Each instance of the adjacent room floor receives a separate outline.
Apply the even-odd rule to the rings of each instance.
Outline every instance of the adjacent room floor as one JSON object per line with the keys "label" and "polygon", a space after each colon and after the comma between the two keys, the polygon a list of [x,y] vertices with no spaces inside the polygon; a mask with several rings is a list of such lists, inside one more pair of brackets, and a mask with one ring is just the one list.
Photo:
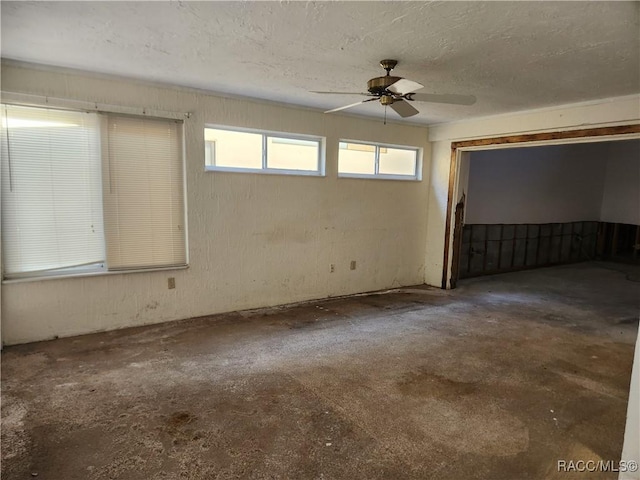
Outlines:
{"label": "adjacent room floor", "polygon": [[[419,287],[295,306],[231,314],[6,348],[2,355],[2,479],[29,479],[33,473],[41,480],[138,479],[142,480],[264,478],[299,479],[545,479],[574,478],[557,471],[558,460],[620,459],[640,302],[640,269],[611,264],[590,263],[466,280],[455,292]],[[612,473],[596,475],[598,479],[618,477]]]}

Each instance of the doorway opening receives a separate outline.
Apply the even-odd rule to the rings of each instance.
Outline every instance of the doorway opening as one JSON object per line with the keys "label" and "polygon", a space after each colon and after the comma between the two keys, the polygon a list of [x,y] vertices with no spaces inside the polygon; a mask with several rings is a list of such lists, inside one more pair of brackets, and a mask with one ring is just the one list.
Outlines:
{"label": "doorway opening", "polygon": [[638,208],[640,201],[640,125],[475,140],[453,143],[449,191],[449,202],[442,287],[455,288],[459,278],[597,259],[637,261],[640,241],[640,222]]}

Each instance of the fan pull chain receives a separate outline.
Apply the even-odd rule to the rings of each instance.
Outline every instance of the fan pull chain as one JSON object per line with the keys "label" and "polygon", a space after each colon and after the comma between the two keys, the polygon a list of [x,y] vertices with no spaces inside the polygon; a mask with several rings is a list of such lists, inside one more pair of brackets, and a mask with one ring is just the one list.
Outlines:
{"label": "fan pull chain", "polygon": [[387,110],[387,106],[385,104],[384,109],[384,123],[382,124],[386,125]]}

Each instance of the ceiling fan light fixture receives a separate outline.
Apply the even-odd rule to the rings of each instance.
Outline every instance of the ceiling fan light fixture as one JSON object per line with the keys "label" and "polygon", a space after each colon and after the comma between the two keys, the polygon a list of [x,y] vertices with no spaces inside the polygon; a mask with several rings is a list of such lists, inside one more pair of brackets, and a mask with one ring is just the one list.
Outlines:
{"label": "ceiling fan light fixture", "polygon": [[394,100],[394,97],[390,95],[382,95],[380,98],[380,103],[385,106],[393,104]]}

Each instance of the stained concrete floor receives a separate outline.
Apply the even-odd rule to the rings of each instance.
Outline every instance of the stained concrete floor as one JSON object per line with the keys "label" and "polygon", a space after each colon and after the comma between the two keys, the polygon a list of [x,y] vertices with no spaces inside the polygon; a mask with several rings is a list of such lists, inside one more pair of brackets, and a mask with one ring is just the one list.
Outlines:
{"label": "stained concrete floor", "polygon": [[451,293],[418,286],[388,293],[327,300],[299,306],[238,313],[6,348],[2,355],[2,479],[26,479],[37,473],[38,480],[159,479],[496,479],[616,478],[615,474],[578,475],[557,473],[557,460],[620,459],[640,298],[640,271],[607,264],[582,264],[468,280]]}

